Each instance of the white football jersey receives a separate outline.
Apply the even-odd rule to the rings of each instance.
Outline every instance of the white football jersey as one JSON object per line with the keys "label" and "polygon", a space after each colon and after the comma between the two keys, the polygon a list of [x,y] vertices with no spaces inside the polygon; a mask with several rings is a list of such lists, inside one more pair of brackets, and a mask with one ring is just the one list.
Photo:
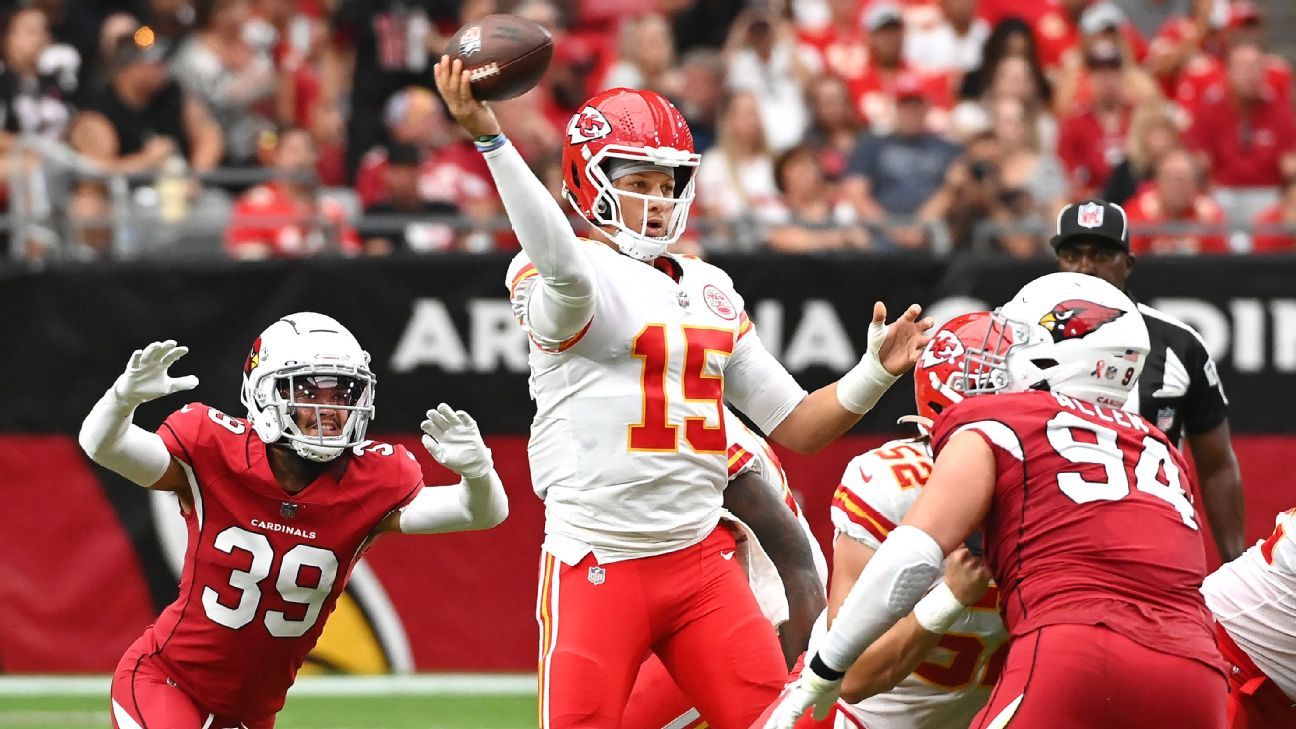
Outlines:
{"label": "white football jersey", "polygon": [[[926,661],[888,693],[877,694],[849,707],[849,711],[871,729],[943,729],[947,727],[966,727],[988,699],[1005,657],[1007,634],[998,611],[998,589],[993,584],[982,599],[943,636]],[[920,439],[896,440],[856,457],[848,464],[832,500],[831,517],[839,538],[850,537],[875,550],[905,517],[931,473],[933,458],[928,441]],[[854,725],[840,717],[837,726],[843,729]]]}
{"label": "white football jersey", "polygon": [[1286,695],[1296,702],[1296,508],[1277,515],[1275,531],[1233,561],[1222,566],[1205,580],[1202,589],[1208,607],[1233,640]]}
{"label": "white football jersey", "polygon": [[516,317],[530,336],[530,390],[537,407],[528,448],[534,490],[546,503],[546,550],[572,565],[592,551],[602,563],[672,552],[700,542],[714,529],[720,519],[729,443],[724,429],[723,402],[726,395],[763,428],[774,429],[806,394],[790,376],[765,352],[726,273],[696,258],[674,258],[680,280],[658,268],[628,257],[601,243],[584,241],[578,251],[587,256],[594,276],[595,301],[592,319],[582,332],[564,342],[547,341],[533,332],[528,323],[528,297],[541,278],[524,253],[515,258],[506,277]]}
{"label": "white football jersey", "polygon": [[[728,455],[729,479],[753,469],[777,490],[786,505],[794,513],[810,544],[812,555],[821,583],[827,588],[828,568],[825,556],[791,491],[787,476],[776,455],[765,440],[746,426],[736,415],[726,409],[727,432],[731,443]],[[730,515],[731,519],[739,524],[747,538],[741,545],[744,564],[751,586],[763,613],[776,627],[786,621],[789,613],[784,586],[774,566],[753,534],[737,518]]]}

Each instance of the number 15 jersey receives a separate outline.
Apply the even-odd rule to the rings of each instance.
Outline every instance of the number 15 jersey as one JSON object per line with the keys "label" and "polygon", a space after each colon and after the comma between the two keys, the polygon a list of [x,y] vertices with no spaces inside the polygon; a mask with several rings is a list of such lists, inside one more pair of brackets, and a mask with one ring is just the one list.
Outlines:
{"label": "number 15 jersey", "polygon": [[1102,625],[1152,650],[1191,658],[1223,671],[1222,660],[1214,643],[1211,617],[1198,590],[1206,573],[1204,546],[1191,499],[1192,475],[1184,459],[1160,431],[1150,427],[1140,416],[1042,391],[970,397],[943,412],[936,421],[932,440],[937,456],[956,432],[976,432],[990,447],[995,457],[996,477],[993,500],[985,522],[986,556],[1000,590],[1000,607],[1010,634],[1018,637],[1052,624]]}
{"label": "number 15 jersey", "polygon": [[404,447],[371,442],[347,451],[311,484],[294,495],[282,490],[270,469],[265,445],[246,422],[194,402],[173,413],[158,431],[172,456],[182,464],[192,492],[193,507],[185,516],[188,539],[178,597],[150,627],[162,661],[177,684],[207,711],[229,718],[258,717],[278,712],[304,658],[314,646],[354,566],[384,516],[407,504],[423,485],[421,467]]}
{"label": "number 15 jersey", "polygon": [[696,258],[663,256],[656,266],[632,259],[605,245],[585,240],[578,247],[594,277],[595,300],[592,318],[584,330],[566,341],[549,341],[531,330],[528,304],[542,278],[523,252],[514,259],[507,278],[514,314],[530,338],[530,389],[537,411],[532,424],[528,451],[534,490],[546,503],[546,550],[569,566],[592,551],[600,563],[671,553],[702,541],[718,525],[727,477],[727,447],[723,403],[726,398],[769,434],[806,394],[763,347],[727,274]]}

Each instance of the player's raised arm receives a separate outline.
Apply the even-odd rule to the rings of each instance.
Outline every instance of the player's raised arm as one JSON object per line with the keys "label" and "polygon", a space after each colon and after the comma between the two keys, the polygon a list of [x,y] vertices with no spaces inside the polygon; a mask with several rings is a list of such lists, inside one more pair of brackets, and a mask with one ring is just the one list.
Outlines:
{"label": "player's raised arm", "polygon": [[153,343],[133,353],[126,369],[93,407],[83,422],[78,440],[84,451],[97,463],[142,486],[162,490],[177,491],[188,487],[180,467],[173,465],[173,460],[161,437],[132,424],[133,413],[140,404],[198,386],[198,377],[191,375],[175,378],[168,374],[168,368],[188,352],[188,347],[179,346],[174,340]]}
{"label": "player's raised arm", "polygon": [[494,469],[491,451],[485,446],[476,423],[465,411],[457,411],[443,403],[427,413],[427,419],[420,425],[424,433],[422,443],[438,462],[461,476],[460,484],[452,486],[424,487],[407,506],[385,519],[378,531],[398,531],[409,534],[425,534],[487,529],[502,523],[508,515],[507,498],[502,483]]}
{"label": "player's raised arm", "polygon": [[529,325],[541,338],[562,341],[580,332],[590,320],[593,310],[595,292],[592,273],[585,257],[581,252],[566,216],[542,183],[503,134],[493,110],[473,97],[468,73],[460,60],[444,56],[434,68],[435,81],[451,115],[473,136],[478,149],[482,151],[521,246],[539,273],[541,282],[529,298]]}

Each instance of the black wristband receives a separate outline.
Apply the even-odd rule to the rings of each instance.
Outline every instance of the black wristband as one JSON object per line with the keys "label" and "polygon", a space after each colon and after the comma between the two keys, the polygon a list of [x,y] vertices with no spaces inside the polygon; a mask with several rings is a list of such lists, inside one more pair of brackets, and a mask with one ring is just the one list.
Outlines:
{"label": "black wristband", "polygon": [[810,660],[808,668],[817,675],[831,681],[840,681],[844,676],[846,672],[835,670],[829,667],[823,662],[817,652]]}

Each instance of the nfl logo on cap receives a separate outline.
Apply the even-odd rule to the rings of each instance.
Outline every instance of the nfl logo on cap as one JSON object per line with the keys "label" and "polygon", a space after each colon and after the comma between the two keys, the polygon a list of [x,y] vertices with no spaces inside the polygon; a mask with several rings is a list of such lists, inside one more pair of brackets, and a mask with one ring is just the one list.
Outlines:
{"label": "nfl logo on cap", "polygon": [[1078,208],[1077,215],[1077,224],[1086,228],[1097,228],[1102,225],[1104,217],[1104,207],[1095,203],[1085,203]]}

